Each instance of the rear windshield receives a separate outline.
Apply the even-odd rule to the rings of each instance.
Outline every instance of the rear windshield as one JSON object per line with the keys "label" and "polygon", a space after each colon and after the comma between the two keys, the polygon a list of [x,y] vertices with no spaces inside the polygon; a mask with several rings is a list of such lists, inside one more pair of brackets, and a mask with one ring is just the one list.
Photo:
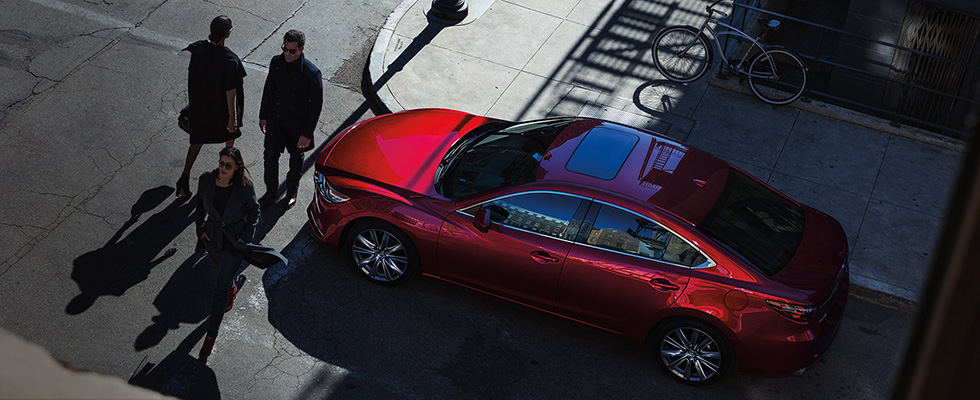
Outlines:
{"label": "rear windshield", "polygon": [[698,226],[699,230],[736,253],[764,273],[770,276],[777,274],[786,266],[797,250],[801,242],[805,225],[804,214],[802,207],[738,170],[730,168],[725,188],[713,208]]}

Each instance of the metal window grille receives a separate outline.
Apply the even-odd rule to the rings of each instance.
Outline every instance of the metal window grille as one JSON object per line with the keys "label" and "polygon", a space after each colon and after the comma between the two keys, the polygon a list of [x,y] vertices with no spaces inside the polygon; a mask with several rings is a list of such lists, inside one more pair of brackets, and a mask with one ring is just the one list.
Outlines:
{"label": "metal window grille", "polygon": [[[958,128],[963,124],[959,116],[963,115],[964,105],[953,98],[930,91],[917,89],[916,86],[965,97],[972,97],[967,84],[976,79],[976,69],[968,67],[973,59],[980,25],[980,18],[924,2],[913,2],[909,7],[898,44],[900,48],[894,53],[892,78],[915,86],[890,83],[886,91],[887,106],[899,114],[939,125]],[[901,49],[902,47],[946,59],[952,62]]]}

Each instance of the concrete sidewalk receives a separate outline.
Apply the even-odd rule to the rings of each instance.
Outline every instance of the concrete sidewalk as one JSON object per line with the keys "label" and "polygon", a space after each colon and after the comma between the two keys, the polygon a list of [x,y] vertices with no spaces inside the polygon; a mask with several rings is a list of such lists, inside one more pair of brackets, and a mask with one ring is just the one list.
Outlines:
{"label": "concrete sidewalk", "polygon": [[703,2],[671,2],[631,0],[469,0],[472,15],[460,24],[449,26],[429,22],[425,16],[430,0],[406,0],[393,12],[379,36],[371,55],[369,71],[380,101],[392,111],[432,107],[448,108],[510,120],[529,120],[552,116],[580,115],[622,122],[665,134],[712,153],[740,167],[793,198],[832,215],[845,227],[850,243],[853,284],[917,302],[958,170],[964,144],[921,131],[892,126],[881,120],[817,102],[796,101],[792,106],[773,107],[758,100],[737,82],[705,78],[688,85],[674,84],[662,78],[651,63],[649,46],[657,32],[670,24],[697,24],[703,17]]}

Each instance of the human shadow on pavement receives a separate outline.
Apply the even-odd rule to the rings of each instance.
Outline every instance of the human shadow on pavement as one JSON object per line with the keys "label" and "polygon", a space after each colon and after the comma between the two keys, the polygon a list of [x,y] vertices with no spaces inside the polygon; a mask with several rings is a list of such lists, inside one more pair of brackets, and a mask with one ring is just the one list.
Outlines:
{"label": "human shadow on pavement", "polygon": [[103,247],[83,254],[74,260],[71,277],[82,291],[67,304],[65,312],[70,315],[77,315],[89,309],[100,296],[121,296],[130,288],[145,280],[153,268],[176,253],[176,248],[165,249],[193,220],[194,203],[182,198],[176,198],[164,209],[152,215],[137,227],[129,231],[140,220],[142,216],[156,208],[175,192],[173,187],[161,186],[143,192],[131,209],[131,218],[124,223]]}
{"label": "human shadow on pavement", "polygon": [[218,271],[212,260],[204,254],[195,253],[181,264],[155,298],[153,302],[159,313],[151,319],[153,323],[145,329],[136,339],[134,346],[135,350],[141,351],[159,344],[169,331],[178,329],[181,323],[196,323],[206,319],[210,313],[210,306],[214,291],[214,287]]}
{"label": "human shadow on pavement", "polygon": [[212,400],[221,398],[216,376],[213,370],[188,354],[204,335],[207,328],[207,322],[200,325],[167,356],[159,364],[149,363],[142,364],[130,379],[128,383],[156,391],[163,394],[183,399],[204,400]]}

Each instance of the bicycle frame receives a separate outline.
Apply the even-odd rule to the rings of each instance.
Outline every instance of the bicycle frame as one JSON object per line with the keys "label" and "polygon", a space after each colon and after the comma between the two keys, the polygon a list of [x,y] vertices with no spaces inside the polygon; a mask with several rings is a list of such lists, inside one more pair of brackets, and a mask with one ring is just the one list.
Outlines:
{"label": "bicycle frame", "polygon": [[[725,12],[712,8],[724,0],[718,0],[704,8],[707,14],[698,27],[690,25],[677,25],[665,27],[654,39],[651,49],[653,60],[659,73],[670,81],[681,83],[690,83],[704,76],[711,67],[716,48],[721,58],[722,72],[726,66],[729,73],[747,81],[754,94],[767,103],[775,105],[787,104],[799,98],[806,91],[807,67],[797,54],[780,46],[765,45],[762,41],[781,24],[776,20],[758,19],[763,28],[758,37],[753,38],[740,29],[721,21],[729,18]],[[722,48],[721,37],[734,39],[738,42],[748,42],[748,46],[743,50],[735,46],[730,46],[727,52]],[[714,42],[714,46],[708,44],[709,39]]]}
{"label": "bicycle frame", "polygon": [[[713,17],[713,10],[710,10],[708,16],[698,29],[690,25],[685,25],[693,29],[697,29],[697,36],[701,35],[707,30],[710,34],[709,38],[714,44],[718,51],[725,66],[729,67],[729,69],[738,74],[764,79],[772,78],[772,74],[761,75],[757,74],[753,74],[749,71],[744,70],[743,66],[747,61],[753,47],[757,48],[763,53],[768,55],[767,48],[779,48],[776,46],[766,46],[759,40],[763,38],[764,33],[757,38],[752,37],[735,27]],[[740,59],[738,65],[733,66],[728,58],[727,58],[719,40],[721,36],[733,36],[736,41],[745,41],[750,43],[750,45]],[[721,31],[716,31],[708,24],[710,23],[727,28],[729,30]],[[772,68],[771,72],[776,70],[771,58],[767,58]]]}

